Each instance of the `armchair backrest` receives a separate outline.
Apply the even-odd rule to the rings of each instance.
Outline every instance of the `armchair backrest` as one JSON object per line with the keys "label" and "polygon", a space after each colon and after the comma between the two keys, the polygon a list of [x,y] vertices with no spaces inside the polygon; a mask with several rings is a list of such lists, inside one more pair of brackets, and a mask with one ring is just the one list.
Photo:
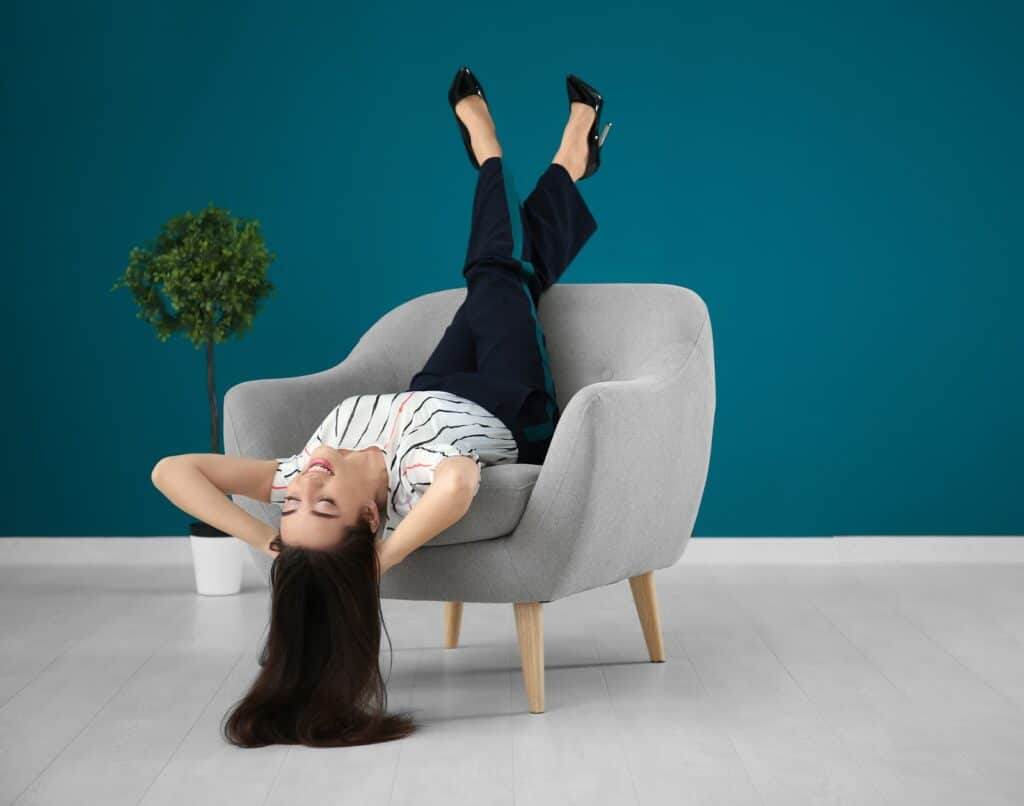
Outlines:
{"label": "armchair backrest", "polygon": [[[563,410],[572,396],[583,387],[602,380],[627,380],[671,367],[694,341],[707,313],[704,301],[694,292],[682,286],[658,283],[599,283],[581,284],[557,283],[542,295],[537,313],[545,336],[559,405]],[[468,292],[463,287],[424,294],[393,308],[369,328],[352,351],[351,358],[387,366],[394,387],[380,391],[397,391],[404,388],[427,359]]]}

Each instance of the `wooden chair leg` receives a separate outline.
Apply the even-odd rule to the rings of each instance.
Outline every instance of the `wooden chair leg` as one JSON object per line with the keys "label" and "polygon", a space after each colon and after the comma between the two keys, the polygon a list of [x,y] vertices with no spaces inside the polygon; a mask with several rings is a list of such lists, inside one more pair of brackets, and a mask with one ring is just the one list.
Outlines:
{"label": "wooden chair leg", "polygon": [[445,602],[444,613],[444,627],[445,631],[444,644],[445,648],[455,648],[458,646],[463,608],[463,602],[450,602]]}
{"label": "wooden chair leg", "polygon": [[663,641],[654,580],[654,572],[650,571],[630,578],[629,581],[637,612],[640,620],[645,641],[648,649],[649,657],[652,662],[664,662],[665,658]]}
{"label": "wooden chair leg", "polygon": [[529,713],[544,713],[544,659],[542,602],[514,602],[514,612],[520,651],[522,669],[528,704]]}

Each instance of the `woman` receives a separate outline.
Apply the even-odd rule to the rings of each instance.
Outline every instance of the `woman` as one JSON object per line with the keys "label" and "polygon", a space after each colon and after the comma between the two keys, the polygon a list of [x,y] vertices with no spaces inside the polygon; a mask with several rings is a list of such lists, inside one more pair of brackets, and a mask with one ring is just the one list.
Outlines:
{"label": "woman", "polygon": [[[519,204],[482,88],[468,67],[459,69],[448,93],[470,162],[478,171],[464,275],[468,293],[428,360],[402,393],[352,395],[330,411],[299,454],[268,460],[205,453],[164,457],[153,470],[153,481],[172,503],[252,545],[274,560],[270,566],[271,612],[269,635],[260,657],[261,670],[249,691],[225,718],[224,737],[235,745],[252,747],[275,743],[336,746],[374,743],[407,736],[416,726],[405,714],[386,714],[386,694],[378,663],[382,620],[379,591],[380,576],[434,536],[458,521],[467,512],[480,484],[480,466],[513,462],[542,464],[559,416],[545,342],[535,309],[542,293],[556,282],[597,227],[575,184],[598,170],[604,135],[597,135],[602,99],[595,89],[571,74],[566,78],[570,112],[558,152],[523,204]],[[237,494],[282,505],[279,531],[257,521],[224,496]]]}

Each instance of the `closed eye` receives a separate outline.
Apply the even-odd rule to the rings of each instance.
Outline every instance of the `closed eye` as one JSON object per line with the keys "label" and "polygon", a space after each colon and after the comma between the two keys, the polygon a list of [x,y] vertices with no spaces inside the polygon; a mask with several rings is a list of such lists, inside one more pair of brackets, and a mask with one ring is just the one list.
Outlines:
{"label": "closed eye", "polygon": [[[318,511],[314,509],[312,512],[313,515],[318,517],[332,519],[337,519],[341,517],[340,515],[334,515]],[[336,506],[335,502],[332,498],[326,497],[322,497],[316,500],[318,501],[325,501]],[[282,513],[281,517],[285,517],[294,513],[297,510],[293,509]],[[290,500],[299,501],[298,497],[290,496],[286,496],[284,500],[286,502]]]}

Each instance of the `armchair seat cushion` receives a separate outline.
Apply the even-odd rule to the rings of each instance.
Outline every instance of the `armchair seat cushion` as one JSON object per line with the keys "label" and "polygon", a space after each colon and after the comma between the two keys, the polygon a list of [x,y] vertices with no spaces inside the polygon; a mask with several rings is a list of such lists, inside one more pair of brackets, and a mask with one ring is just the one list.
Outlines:
{"label": "armchair seat cushion", "polygon": [[481,468],[481,480],[479,489],[467,513],[456,523],[431,539],[427,545],[439,545],[474,542],[505,536],[514,531],[525,511],[531,494],[542,467],[541,465],[523,463],[486,466]]}

